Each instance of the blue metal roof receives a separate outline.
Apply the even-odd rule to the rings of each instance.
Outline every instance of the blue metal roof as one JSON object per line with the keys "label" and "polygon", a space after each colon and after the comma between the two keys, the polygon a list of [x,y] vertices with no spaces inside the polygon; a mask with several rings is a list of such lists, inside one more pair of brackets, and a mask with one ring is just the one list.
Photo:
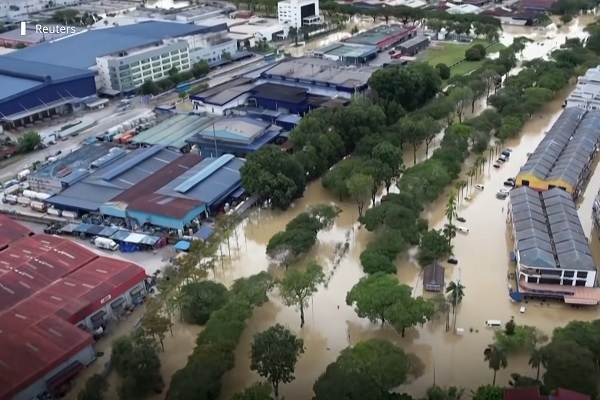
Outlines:
{"label": "blue metal roof", "polygon": [[149,21],[130,25],[90,30],[59,40],[44,43],[14,52],[7,56],[0,57],[31,62],[36,64],[43,63],[66,67],[86,69],[96,64],[96,57],[107,55],[141,46],[148,45],[166,38],[171,38],[203,33],[223,31],[227,29],[226,24],[222,24],[208,27],[191,24],[176,23],[157,21]]}
{"label": "blue metal roof", "polygon": [[43,84],[43,82],[4,75],[0,74],[0,88],[2,88],[0,95],[0,99],[4,99],[34,88]]}
{"label": "blue metal roof", "polygon": [[[58,57],[44,59],[32,54],[31,60],[25,57],[21,58],[20,51],[10,53],[10,55],[0,56],[0,75],[6,75],[18,78],[34,80],[40,83],[51,82],[55,83],[60,81],[88,76],[93,76],[93,71],[87,70],[87,68],[95,63],[95,56],[93,63],[87,66],[79,68],[67,60],[71,57],[75,57],[80,51],[74,52],[70,46],[64,56],[67,59],[62,59]],[[34,50],[43,45],[35,45],[22,50],[24,52]],[[47,43],[51,46],[54,43]]]}
{"label": "blue metal roof", "polygon": [[[241,180],[239,171],[246,160],[238,158],[233,158],[206,177],[198,182],[195,178],[200,176],[199,174],[202,170],[211,168],[211,164],[215,163],[219,159],[211,158],[207,158],[180,176],[176,178],[157,192],[162,195],[183,198],[191,198],[199,200],[210,206],[215,205],[235,191],[241,186]],[[180,193],[177,189],[178,187],[187,189],[185,194]],[[191,183],[196,180],[195,185],[188,189],[187,188],[187,182]]]}

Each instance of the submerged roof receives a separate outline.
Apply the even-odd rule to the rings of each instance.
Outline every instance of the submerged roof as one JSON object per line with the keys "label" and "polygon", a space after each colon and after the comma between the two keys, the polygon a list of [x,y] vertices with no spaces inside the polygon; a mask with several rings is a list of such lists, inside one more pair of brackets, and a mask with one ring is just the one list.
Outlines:
{"label": "submerged roof", "polygon": [[562,180],[574,186],[578,183],[585,168],[590,158],[593,154],[600,139],[600,111],[591,111],[587,112],[575,107],[565,109],[521,169],[519,174],[531,174],[541,180]]}
{"label": "submerged roof", "polygon": [[550,269],[558,268],[583,271],[596,270],[590,247],[580,222],[575,205],[570,195],[561,189],[555,188],[540,193],[528,187],[521,187],[511,190],[510,197],[514,231],[521,264],[535,268]]}

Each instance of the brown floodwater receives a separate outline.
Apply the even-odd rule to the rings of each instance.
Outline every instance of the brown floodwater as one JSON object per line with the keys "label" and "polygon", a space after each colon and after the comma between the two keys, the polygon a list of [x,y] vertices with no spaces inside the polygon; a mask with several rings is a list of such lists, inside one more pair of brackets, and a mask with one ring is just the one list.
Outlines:
{"label": "brown floodwater", "polygon": [[[493,339],[493,332],[484,327],[484,320],[497,319],[505,322],[513,316],[518,323],[537,326],[549,335],[554,327],[574,319],[587,320],[597,318],[597,309],[575,309],[556,303],[528,302],[524,315],[519,313],[519,305],[509,302],[507,274],[512,270],[509,260],[510,245],[506,227],[506,201],[497,200],[494,195],[507,177],[514,177],[526,159],[526,153],[532,152],[561,111],[561,105],[571,88],[565,90],[526,125],[520,138],[506,142],[505,146],[514,149],[510,161],[497,170],[486,166],[484,174],[472,182],[485,185],[484,191],[470,190],[471,201],[461,199],[459,215],[466,218],[470,234],[457,236],[454,244],[458,266],[445,265],[447,282],[460,278],[465,288],[465,300],[458,310],[457,327],[466,329],[462,337],[446,331],[443,318],[409,330],[403,339],[391,329],[372,324],[358,317],[352,308],[345,305],[345,295],[364,274],[358,258],[370,239],[370,233],[355,224],[358,214],[355,204],[340,203],[316,182],[309,184],[304,196],[285,212],[275,212],[263,209],[256,210],[239,225],[227,244],[222,245],[223,263],[215,270],[215,279],[229,285],[235,279],[267,270],[280,277],[285,271],[269,262],[265,252],[266,244],[273,235],[282,230],[290,220],[314,204],[335,203],[343,210],[331,229],[318,234],[319,242],[305,259],[318,261],[326,270],[327,282],[313,298],[306,314],[306,324],[301,330],[299,314],[293,307],[283,306],[277,293],[271,294],[271,301],[255,311],[241,339],[236,354],[236,368],[224,376],[222,399],[226,400],[234,393],[262,379],[249,369],[249,350],[253,335],[277,323],[287,325],[305,340],[306,351],[298,361],[295,381],[282,387],[282,394],[288,400],[305,400],[311,398],[313,384],[329,363],[333,362],[343,348],[369,338],[386,337],[420,360],[419,367],[400,390],[419,397],[435,380],[438,385],[455,385],[470,389],[481,384],[491,383],[492,373],[483,360],[483,350]],[[542,30],[505,26],[502,42],[509,45],[514,37],[527,36],[536,41],[523,52],[522,60],[544,57],[568,37],[583,37],[583,27],[594,18],[586,16],[558,29],[552,27]],[[166,351],[161,357],[166,383],[175,371],[185,365],[200,328],[176,322],[173,338],[168,333],[165,343]],[[596,260],[600,263],[600,249],[596,233],[592,231],[591,210],[594,197],[600,188],[600,167],[597,168],[581,200],[579,212]],[[399,281],[413,287],[415,295],[422,295],[421,269],[414,261],[414,248],[397,261]],[[498,373],[498,384],[506,384],[511,373],[534,374],[527,364],[527,356],[509,357],[509,368]],[[443,212],[447,194],[426,210],[431,227],[441,228],[445,222]],[[337,262],[336,245],[348,242],[349,251]],[[412,166],[413,150],[408,144],[403,150],[406,166]],[[426,158],[423,145],[417,152],[418,163]],[[319,45],[339,39],[337,33],[322,40]],[[96,362],[85,375],[90,376],[101,364]],[[476,114],[482,111],[486,101],[478,101]],[[430,148],[429,154],[440,144],[437,139]],[[116,387],[116,379],[111,375],[112,388]]]}
{"label": "brown floodwater", "polygon": [[[486,167],[482,176],[472,183],[482,183],[487,189],[480,191],[470,190],[471,201],[461,200],[459,214],[466,219],[470,234],[460,235],[454,240],[455,254],[459,262],[458,266],[445,265],[447,281],[459,279],[465,287],[466,297],[458,312],[457,327],[465,329],[463,337],[445,331],[444,321],[439,320],[411,329],[403,339],[391,329],[372,324],[357,317],[353,309],[345,305],[345,295],[363,275],[358,257],[370,238],[370,234],[354,224],[358,214],[353,204],[338,204],[343,210],[332,229],[319,234],[319,243],[307,258],[319,261],[327,269],[328,283],[312,299],[305,326],[301,330],[298,312],[292,307],[283,307],[276,292],[271,297],[272,301],[255,312],[240,342],[236,357],[236,368],[225,376],[222,399],[228,399],[231,394],[261,379],[249,369],[248,354],[253,335],[276,323],[286,324],[305,340],[306,351],[297,364],[295,381],[283,386],[283,394],[287,400],[304,400],[310,398],[312,385],[329,363],[333,362],[342,349],[361,340],[374,337],[388,338],[419,358],[424,365],[401,390],[420,397],[435,379],[439,385],[455,385],[470,389],[479,385],[491,382],[492,374],[483,359],[483,350],[493,339],[493,332],[483,326],[486,319],[498,319],[504,322],[513,317],[519,323],[537,326],[549,335],[553,328],[574,319],[587,320],[597,318],[597,309],[576,309],[557,303],[528,302],[524,314],[519,313],[519,305],[510,302],[508,295],[509,252],[511,247],[506,228],[506,201],[496,200],[495,195],[505,179],[516,175],[528,152],[532,152],[561,111],[561,104],[572,88],[567,88],[525,126],[521,137],[507,142],[505,146],[513,149],[511,160],[498,170]],[[284,228],[287,222],[312,204],[337,201],[316,182],[308,186],[304,197],[283,214],[259,209],[238,228],[239,246],[231,245],[231,261],[226,261],[216,274],[216,278],[225,282],[267,269],[283,273],[270,263],[264,252],[265,246],[271,236]],[[568,37],[583,36],[582,28],[588,21],[576,21],[563,28],[532,32],[526,28],[505,27],[507,45],[517,36],[527,36],[536,40],[523,53],[524,60],[541,57],[554,49]],[[579,212],[596,257],[600,262],[600,251],[590,217],[594,197],[600,187],[600,180],[595,172],[582,199]],[[398,279],[414,288],[415,294],[422,294],[421,269],[414,260],[414,249],[397,261]],[[498,384],[507,384],[511,372],[532,374],[526,356],[514,356],[509,359],[509,368],[498,373]],[[446,196],[428,208],[427,215],[432,227],[441,228],[444,223],[443,208]],[[333,265],[336,243],[350,243],[349,250],[337,267]],[[403,153],[408,166],[412,165],[412,149],[406,148]],[[419,149],[419,160],[424,158],[424,150]]]}

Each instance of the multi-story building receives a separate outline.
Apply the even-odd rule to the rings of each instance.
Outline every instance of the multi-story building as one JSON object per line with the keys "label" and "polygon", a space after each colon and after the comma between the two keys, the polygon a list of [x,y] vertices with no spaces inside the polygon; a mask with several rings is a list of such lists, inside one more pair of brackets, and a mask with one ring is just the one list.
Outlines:
{"label": "multi-story building", "polygon": [[576,207],[570,195],[562,189],[554,188],[540,193],[528,187],[522,187],[511,190],[507,221],[511,224],[511,235],[514,240],[513,255],[516,262],[516,284],[518,296],[511,295],[515,300],[523,296],[555,298],[564,300],[567,304],[596,305],[600,302],[600,290],[597,286],[597,270],[588,241],[579,219]]}
{"label": "multi-story building", "polygon": [[278,2],[278,18],[279,22],[297,28],[309,25],[316,25],[322,23],[322,19],[320,15],[319,4],[319,0],[285,0]]}
{"label": "multi-story building", "polygon": [[45,10],[51,7],[70,6],[79,4],[82,1],[76,0],[4,0],[0,2],[0,18],[5,18],[12,21],[25,21],[29,19],[27,15]]}
{"label": "multi-story building", "polygon": [[187,40],[165,39],[162,44],[155,46],[147,46],[96,58],[96,63],[102,86],[121,92],[128,92],[140,86],[147,80],[157,81],[167,77],[170,70],[174,68],[181,72],[190,70],[192,65]]}

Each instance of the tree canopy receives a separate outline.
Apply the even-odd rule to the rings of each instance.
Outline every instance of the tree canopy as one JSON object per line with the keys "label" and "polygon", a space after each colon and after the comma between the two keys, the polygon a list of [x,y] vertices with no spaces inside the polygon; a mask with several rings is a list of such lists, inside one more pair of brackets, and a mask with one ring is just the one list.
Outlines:
{"label": "tree canopy", "polygon": [[223,307],[228,301],[229,294],[227,288],[220,283],[212,281],[202,281],[198,282],[192,282],[183,286],[180,293],[178,301],[180,305],[182,316],[188,322],[202,325],[206,324],[210,317],[211,313]]}
{"label": "tree canopy", "polygon": [[325,276],[323,272],[323,268],[315,262],[310,262],[305,270],[293,269],[287,272],[283,279],[277,282],[277,286],[281,295],[283,302],[286,306],[296,306],[300,312],[301,326],[303,328],[305,321],[304,311],[309,305],[309,300],[318,290],[318,286],[324,282]]}

